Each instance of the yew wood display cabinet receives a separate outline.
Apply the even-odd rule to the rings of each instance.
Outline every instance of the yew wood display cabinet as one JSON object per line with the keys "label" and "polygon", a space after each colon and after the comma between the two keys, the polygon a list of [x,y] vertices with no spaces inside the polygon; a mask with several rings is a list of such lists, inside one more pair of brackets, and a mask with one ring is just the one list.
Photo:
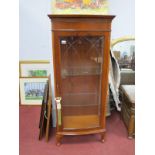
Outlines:
{"label": "yew wood display cabinet", "polygon": [[111,25],[112,19],[116,16],[106,15],[47,15],[51,20],[52,39],[53,53],[54,76],[55,90],[56,114],[57,121],[56,122],[56,133],[57,145],[60,145],[62,137],[65,135],[78,135],[97,134],[97,133],[101,134],[101,140],[103,143],[106,130],[105,124],[106,124],[105,114],[106,116],[106,103],[108,87],[108,78],[110,49],[110,39]]}

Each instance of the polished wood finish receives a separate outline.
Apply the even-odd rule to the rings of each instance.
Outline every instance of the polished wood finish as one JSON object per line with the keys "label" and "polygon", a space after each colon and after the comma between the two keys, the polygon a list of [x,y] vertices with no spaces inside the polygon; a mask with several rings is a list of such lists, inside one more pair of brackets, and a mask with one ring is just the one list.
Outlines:
{"label": "polished wood finish", "polygon": [[41,140],[44,134],[46,129],[47,119],[45,116],[47,115],[46,110],[47,112],[47,108],[48,96],[48,82],[45,87],[43,99],[41,107],[40,117],[39,126],[39,130],[40,128],[39,133],[39,140]]}
{"label": "polished wood finish", "polygon": [[128,134],[128,138],[131,139],[135,136],[135,94],[134,96],[135,92],[135,85],[122,85],[120,89],[121,89],[122,95],[122,103],[121,114],[124,122],[127,128]]}
{"label": "polished wood finish", "polygon": [[56,126],[56,133],[57,145],[60,145],[61,140],[64,135],[81,135],[101,133],[101,141],[104,142],[104,138],[106,129],[105,124],[107,94],[108,88],[108,82],[110,41],[111,24],[112,20],[115,16],[105,15],[48,15],[51,20],[52,39],[53,51],[54,80],[55,86],[55,97],[62,97],[61,106],[56,104],[56,109],[61,110],[61,119],[58,110],[56,110],[56,119],[57,117]]}
{"label": "polished wood finish", "polygon": [[53,124],[52,119],[52,97],[51,82],[51,75],[49,75],[48,80],[48,93],[47,108],[47,119],[46,130],[45,134],[46,132],[45,137],[47,142],[48,142],[50,134],[50,131]]}
{"label": "polished wood finish", "polygon": [[39,129],[40,129],[39,132],[39,139],[40,141],[45,133],[45,138],[48,143],[51,128],[52,126],[52,99],[51,84],[51,76],[49,76],[48,79],[47,83],[45,87],[43,99],[42,103],[40,116]]}
{"label": "polished wood finish", "polygon": [[78,116],[64,116],[63,118],[64,126],[64,130],[70,129],[74,130],[75,129],[86,129],[94,127],[94,128],[99,127],[99,116],[95,115],[82,115]]}

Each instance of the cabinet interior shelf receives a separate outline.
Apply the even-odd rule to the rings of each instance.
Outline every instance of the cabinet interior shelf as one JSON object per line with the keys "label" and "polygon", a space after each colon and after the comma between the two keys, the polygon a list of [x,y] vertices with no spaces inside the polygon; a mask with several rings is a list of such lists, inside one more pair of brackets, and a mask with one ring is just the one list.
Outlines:
{"label": "cabinet interior shelf", "polygon": [[97,115],[84,115],[76,116],[78,115],[74,116],[74,115],[72,116],[64,116],[63,119],[63,124],[64,124],[63,128],[66,129],[87,129],[92,128],[99,127],[99,117],[101,116]]}
{"label": "cabinet interior shelf", "polygon": [[89,106],[97,106],[100,104],[96,102],[96,100],[98,97],[98,93],[96,92],[82,92],[80,93],[67,93],[63,95],[63,97],[66,102],[62,102],[62,104],[64,107],[68,106],[73,107],[77,107],[75,106],[79,107],[82,106],[80,107]]}
{"label": "cabinet interior shelf", "polygon": [[75,105],[71,104],[63,104],[64,107],[68,107],[66,106],[71,107],[84,107],[89,106],[87,107],[92,106],[99,106],[99,104],[95,103],[93,104],[86,104],[88,105],[80,104],[73,104]]}
{"label": "cabinet interior shelf", "polygon": [[93,75],[91,76],[96,75],[101,75],[101,69],[99,68],[94,67],[96,68],[92,68],[88,67],[90,68],[84,67],[80,66],[82,67],[67,68],[63,69],[61,73],[62,77],[73,76],[86,76],[91,75],[89,76]]}

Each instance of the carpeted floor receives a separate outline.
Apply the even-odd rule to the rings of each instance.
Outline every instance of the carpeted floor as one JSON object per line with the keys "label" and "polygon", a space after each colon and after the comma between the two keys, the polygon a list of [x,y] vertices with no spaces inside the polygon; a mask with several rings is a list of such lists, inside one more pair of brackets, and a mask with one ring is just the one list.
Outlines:
{"label": "carpeted floor", "polygon": [[118,112],[113,112],[111,116],[107,118],[107,128],[106,126],[107,132],[105,142],[103,143],[100,142],[100,135],[77,136],[69,136],[63,138],[62,145],[59,147],[55,145],[55,135],[53,130],[53,132],[50,139],[48,143],[45,142],[45,139],[39,141],[38,138],[39,129],[38,128],[40,111],[40,107],[38,106],[20,106],[20,155],[134,155],[135,145],[135,140],[129,140],[127,137],[127,132],[126,128],[123,123]]}

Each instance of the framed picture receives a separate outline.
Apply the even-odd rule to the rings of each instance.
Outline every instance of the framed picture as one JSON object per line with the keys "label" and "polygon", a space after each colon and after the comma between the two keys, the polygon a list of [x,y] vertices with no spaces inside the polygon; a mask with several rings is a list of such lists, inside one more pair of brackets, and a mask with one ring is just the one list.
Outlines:
{"label": "framed picture", "polygon": [[41,105],[43,97],[45,86],[47,82],[48,78],[49,77],[45,77],[41,78],[20,78],[20,104],[23,105]]}
{"label": "framed picture", "polygon": [[103,15],[108,14],[108,0],[52,0],[52,14],[105,14]]}
{"label": "framed picture", "polygon": [[33,60],[34,61],[20,61],[19,64],[20,77],[45,77],[49,76],[50,72],[49,66],[50,62],[45,60],[40,61],[42,60],[37,61]]}

